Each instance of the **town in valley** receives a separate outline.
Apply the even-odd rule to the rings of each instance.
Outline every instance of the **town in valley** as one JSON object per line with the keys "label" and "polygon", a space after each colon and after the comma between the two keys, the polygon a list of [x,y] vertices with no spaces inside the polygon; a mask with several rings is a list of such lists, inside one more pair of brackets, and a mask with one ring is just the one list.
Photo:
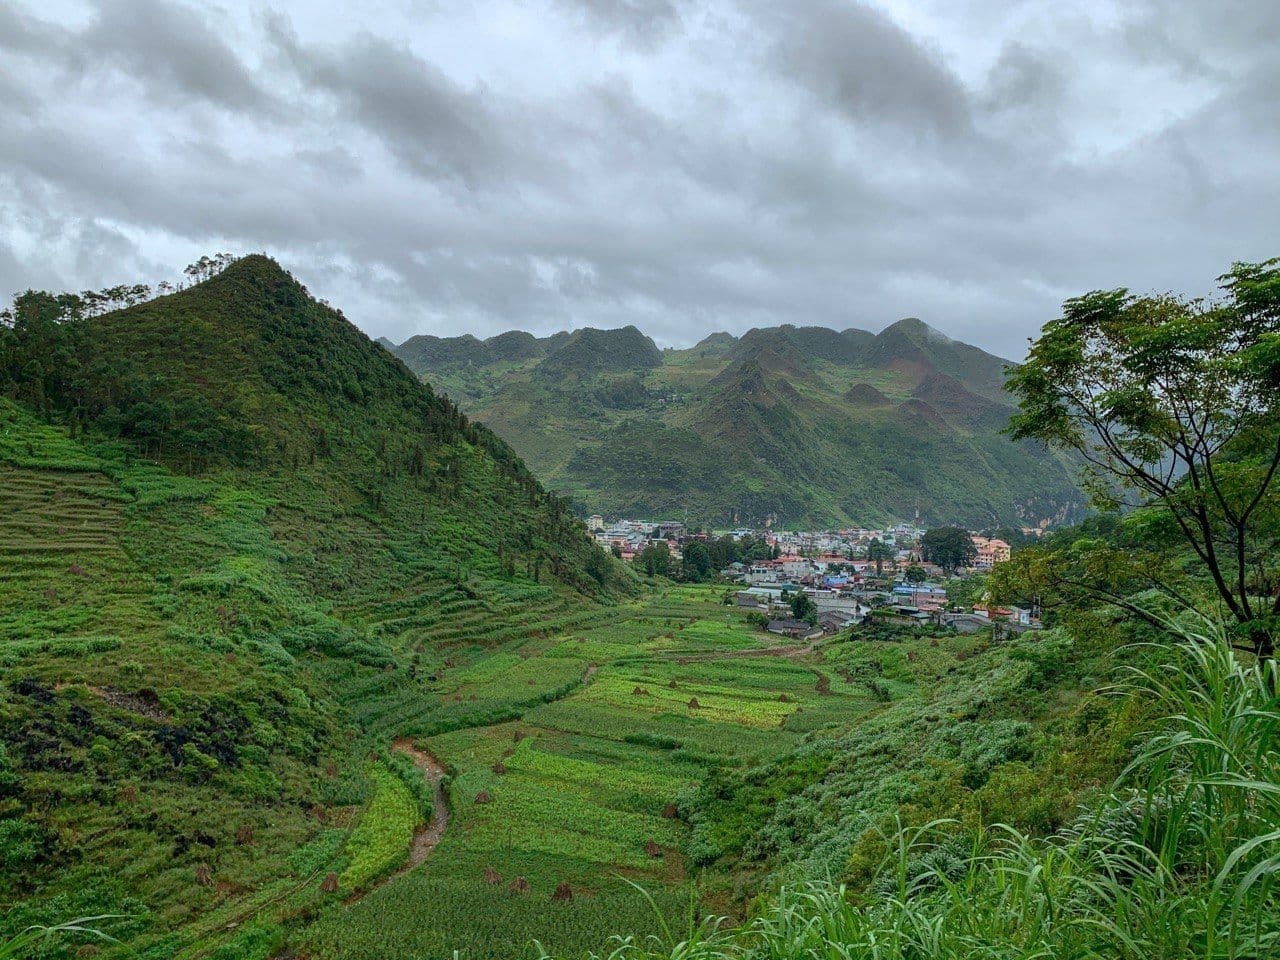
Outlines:
{"label": "town in valley", "polygon": [[[725,602],[757,614],[760,626],[771,633],[810,641],[856,626],[879,622],[910,626],[949,627],[962,634],[987,628],[1017,632],[1041,628],[1038,608],[994,605],[987,596],[982,576],[1009,559],[1015,546],[994,531],[974,531],[959,527],[924,529],[917,520],[875,528],[805,531],[742,528],[710,531],[672,520],[607,519],[598,513],[587,518],[587,527],[599,545],[650,575],[660,574],[688,580],[720,579],[726,586]],[[1010,539],[1034,540],[1042,532],[1038,527],[1007,531]]]}

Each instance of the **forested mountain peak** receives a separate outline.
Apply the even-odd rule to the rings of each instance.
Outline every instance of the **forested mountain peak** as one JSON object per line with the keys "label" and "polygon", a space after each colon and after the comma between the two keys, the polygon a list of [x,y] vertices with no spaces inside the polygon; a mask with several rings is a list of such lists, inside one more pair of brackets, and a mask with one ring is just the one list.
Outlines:
{"label": "forested mountain peak", "polygon": [[557,377],[567,375],[587,376],[607,372],[644,371],[661,365],[663,356],[653,340],[632,325],[615,329],[583,328],[573,331],[563,343],[555,349],[539,367],[539,373]]}
{"label": "forested mountain peak", "polygon": [[[236,261],[219,274],[186,289],[130,307],[49,327],[47,342],[63,352],[57,367],[52,369],[44,403],[61,403],[76,416],[137,443],[148,453],[190,465],[218,462],[243,465],[309,457],[328,449],[338,437],[359,446],[386,444],[387,436],[444,439],[467,426],[456,409],[414,378],[401,361],[375,344],[337,311],[313,299],[302,285],[268,257],[254,255]],[[31,348],[40,349],[41,338],[24,327]]]}
{"label": "forested mountain peak", "polygon": [[222,272],[177,292],[102,314],[82,311],[75,296],[30,292],[17,299],[11,328],[0,327],[0,394],[7,392],[42,416],[68,422],[72,430],[119,438],[139,453],[187,474],[229,469],[250,477],[324,483],[336,499],[356,497],[377,511],[393,499],[421,503],[435,497],[440,514],[473,510],[506,527],[510,556],[536,551],[553,556],[560,578],[584,584],[582,564],[598,552],[558,499],[548,495],[508,445],[414,376],[401,360],[380,347],[266,256],[250,256],[231,263]]}

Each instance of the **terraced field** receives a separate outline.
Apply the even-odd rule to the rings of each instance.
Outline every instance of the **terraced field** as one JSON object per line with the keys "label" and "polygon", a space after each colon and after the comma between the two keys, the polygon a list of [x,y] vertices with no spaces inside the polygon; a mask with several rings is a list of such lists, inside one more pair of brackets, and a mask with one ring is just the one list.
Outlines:
{"label": "terraced field", "polygon": [[[793,750],[816,724],[856,719],[872,704],[864,688],[818,692],[818,657],[737,656],[774,642],[721,603],[721,589],[676,587],[602,605],[437,548],[471,517],[391,530],[350,509],[328,514],[323,486],[291,477],[287,491],[262,478],[181,476],[105,442],[84,443],[10,405],[0,405],[0,569],[7,604],[0,611],[0,658],[31,681],[18,695],[32,701],[26,751],[46,750],[49,715],[75,742],[31,782],[60,797],[68,764],[100,763],[109,772],[94,789],[130,803],[106,807],[87,795],[47,821],[84,850],[83,910],[140,914],[137,930],[182,931],[145,940],[151,953],[203,958],[220,943],[245,955],[262,954],[283,924],[319,955],[340,956],[509,956],[510,945],[540,939],[551,949],[574,954],[614,932],[656,933],[658,920],[628,881],[643,883],[669,921],[685,913],[700,870],[686,863],[688,798],[711,769],[740,769]],[[448,766],[451,819],[443,837],[418,868],[402,871],[415,835],[433,815],[431,793],[410,761],[386,748],[407,735]],[[178,729],[202,749],[177,744],[155,769],[176,781],[169,799],[144,788],[153,771],[92,737],[159,739]],[[321,696],[336,723],[313,734],[290,723]],[[32,922],[80,908],[69,898],[22,907]],[[238,719],[220,714],[231,696],[251,699],[258,703],[231,740]],[[290,742],[285,763],[243,739],[248,730],[264,744]],[[130,902],[112,892],[120,880],[148,895]]]}
{"label": "terraced field", "polygon": [[[702,911],[741,915],[783,862],[799,876],[841,876],[859,837],[900,810],[926,809],[947,770],[947,797],[978,790],[995,769],[1061,753],[1052,740],[1072,699],[1046,699],[1035,691],[1060,669],[1066,647],[1054,636],[1001,646],[984,637],[867,634],[790,647],[723,603],[727,587],[664,586],[593,599],[515,563],[481,511],[450,513],[404,498],[391,522],[358,500],[334,506],[324,474],[181,476],[109,442],[79,440],[0,400],[0,663],[5,669],[0,785],[13,756],[23,757],[22,789],[38,800],[38,833],[20,834],[19,856],[43,856],[40,872],[12,871],[4,923],[16,927],[102,913],[121,914],[103,958],[265,960],[283,951],[329,960],[536,956],[535,939],[554,955],[579,958],[617,934],[646,937]],[[999,782],[977,801],[1003,820],[1054,823],[1043,804],[1020,806]],[[407,739],[446,766],[447,826],[433,787],[402,749]],[[1072,793],[1054,788],[1052,811],[1073,808]],[[458,483],[486,483],[461,463]],[[440,544],[490,543],[489,554]],[[0,797],[0,821],[17,808]]]}
{"label": "terraced field", "polygon": [[[498,649],[455,643],[456,627],[444,616],[416,636],[427,650],[445,651],[435,668],[440,707],[414,722],[426,732],[416,742],[449,766],[452,816],[444,838],[423,866],[373,890],[356,904],[330,909],[306,935],[307,947],[324,956],[443,956],[455,949],[472,958],[509,956],[511,943],[538,940],[548,949],[571,955],[598,943],[605,930],[643,936],[658,932],[657,917],[630,884],[642,883],[668,921],[681,922],[695,887],[700,898],[722,881],[702,875],[683,858],[689,829],[681,818],[696,786],[711,768],[737,768],[773,759],[796,747],[812,729],[853,723],[875,705],[866,687],[842,684],[816,653],[800,660],[785,655],[736,657],[774,642],[721,601],[722,589],[679,587],[639,602],[558,620],[545,611]],[[467,723],[495,711],[501,720]],[[459,728],[433,732],[456,719]]]}
{"label": "terraced field", "polygon": [[[18,903],[12,922],[21,924],[110,911],[131,917],[113,929],[147,958],[268,957],[282,945],[318,957],[511,957],[512,944],[542,943],[558,955],[579,956],[618,932],[642,937],[685,922],[691,907],[740,911],[754,884],[732,872],[783,801],[823,776],[832,738],[850,736],[952,671],[978,639],[785,645],[722,603],[725,587],[668,586],[603,603],[511,571],[500,554],[440,549],[441,543],[495,542],[481,515],[433,513],[412,502],[388,506],[412,521],[393,526],[356,507],[332,507],[323,476],[179,475],[107,441],[85,442],[0,401],[0,579],[0,663],[9,668],[12,741],[33,767],[26,786],[50,798],[44,828],[76,853],[48,877],[62,892]],[[407,737],[448,767],[449,826],[421,863],[406,870],[412,845],[434,815],[434,794],[410,759],[389,747]],[[748,786],[746,808],[720,808],[713,786],[738,777]],[[73,773],[96,769],[90,789],[73,786]],[[651,892],[656,913],[632,882]]]}

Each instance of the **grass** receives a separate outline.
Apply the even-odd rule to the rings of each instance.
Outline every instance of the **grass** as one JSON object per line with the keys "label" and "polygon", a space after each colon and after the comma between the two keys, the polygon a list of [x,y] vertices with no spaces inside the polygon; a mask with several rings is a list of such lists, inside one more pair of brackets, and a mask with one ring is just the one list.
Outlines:
{"label": "grass", "polygon": [[[1053,637],[1028,637],[998,648],[979,637],[907,637],[893,642],[842,638],[804,659],[735,654],[773,642],[721,606],[716,588],[679,586],[581,621],[566,632],[546,631],[497,650],[457,648],[439,676],[441,692],[493,686],[520,695],[509,677],[554,677],[559,664],[595,663],[595,675],[549,702],[516,707],[512,717],[488,718],[419,738],[451,771],[451,828],[425,867],[371,892],[352,908],[332,907],[300,935],[299,948],[326,956],[434,955],[455,948],[476,959],[516,956],[535,939],[555,956],[582,957],[610,935],[657,936],[684,923],[693,889],[699,912],[716,905],[741,921],[750,911],[750,893],[779,881],[846,871],[851,847],[860,849],[918,793],[939,793],[926,778],[936,763],[969,776],[974,787],[957,787],[971,805],[994,804],[994,789],[1031,769],[1031,795],[1050,790],[1071,797],[1038,766],[1065,748],[1041,734],[1075,709],[1071,701],[1036,712],[1025,707],[1046,675],[1046,658],[1069,655]],[[627,881],[638,881],[654,894],[654,914]],[[551,894],[564,883],[574,893],[570,903],[552,903]],[[673,637],[700,637],[695,660]],[[465,707],[444,692],[442,712]],[[528,881],[528,894],[508,889],[517,876]],[[841,808],[857,804],[861,815],[849,819]],[[826,675],[831,690],[819,692],[817,676]],[[873,682],[888,688],[888,699],[870,689]],[[413,904],[425,902],[437,907],[414,913]],[[503,878],[488,884],[488,870]]]}
{"label": "grass", "polygon": [[1242,664],[1216,628],[1211,628],[1158,651],[1158,666],[1132,673],[1130,691],[1159,703],[1168,716],[1149,735],[1110,793],[1081,811],[1069,827],[1039,841],[1007,826],[985,830],[955,856],[953,826],[941,821],[886,834],[885,853],[867,895],[834,882],[788,886],[742,929],[727,931],[712,923],[690,925],[648,940],[628,939],[598,955],[620,960],[707,960],[876,957],[939,960],[964,957],[1145,958],[1209,957],[1230,960],[1275,956],[1280,947],[1280,761],[1274,738],[1280,723],[1280,677],[1274,664]]}
{"label": "grass", "polygon": [[[509,956],[514,945],[540,942],[580,953],[605,933],[655,931],[654,922],[623,877],[642,878],[657,890],[656,900],[670,919],[685,910],[695,877],[685,867],[686,826],[669,812],[712,763],[739,764],[744,738],[769,757],[793,748],[798,738],[780,733],[780,720],[806,696],[816,699],[814,672],[777,657],[742,662],[749,681],[734,689],[732,663],[713,658],[764,642],[734,612],[728,625],[714,588],[674,588],[642,601],[599,613],[498,649],[455,647],[436,674],[442,701],[436,716],[458,716],[461,726],[420,737],[420,742],[450,767],[451,826],[426,867],[369,894],[351,909],[331,909],[303,935],[303,948],[350,957],[370,956],[388,948],[380,935],[391,916],[401,918],[392,939],[405,953],[430,955],[433,950],[462,948],[473,958]],[[699,653],[714,659],[682,664],[672,650],[672,634],[682,630],[698,638]],[[400,906],[407,899],[426,898],[443,906],[410,922]],[[643,682],[664,693],[639,710],[632,689]],[[672,679],[686,688],[677,697],[682,716],[665,716]],[[684,717],[693,693],[710,701],[706,717]],[[466,715],[505,701],[514,716]],[[574,892],[569,904],[550,904],[551,894],[564,883]],[[530,892],[516,895],[507,888],[517,876],[526,879]],[[687,727],[676,737],[663,734],[673,720]],[[558,718],[593,717],[578,728]],[[780,704],[781,690],[793,690],[798,700]],[[486,871],[497,871],[503,883],[487,884]],[[528,697],[558,691],[546,703]],[[584,684],[587,663],[595,666]]]}
{"label": "grass", "polygon": [[420,805],[404,783],[395,773],[378,763],[370,774],[374,784],[373,797],[351,834],[348,844],[350,862],[339,878],[344,889],[358,889],[398,866],[408,855],[415,827],[420,820]]}

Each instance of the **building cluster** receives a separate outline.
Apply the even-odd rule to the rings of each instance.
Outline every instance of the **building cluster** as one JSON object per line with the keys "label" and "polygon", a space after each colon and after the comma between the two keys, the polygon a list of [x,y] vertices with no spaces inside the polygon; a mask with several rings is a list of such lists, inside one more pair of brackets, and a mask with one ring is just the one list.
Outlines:
{"label": "building cluster", "polygon": [[588,529],[599,544],[606,549],[615,550],[626,560],[631,560],[650,544],[665,543],[670,551],[672,558],[677,560],[681,558],[681,544],[689,535],[684,522],[674,521],[620,520],[607,524],[601,515],[591,515],[587,521]]}
{"label": "building cluster", "polygon": [[975,569],[984,570],[989,570],[999,563],[1009,560],[1011,555],[1011,546],[1002,539],[989,538],[975,534],[970,537],[977,552],[974,564]]}
{"label": "building cluster", "polygon": [[[771,546],[773,557],[729,565],[720,575],[743,586],[736,596],[737,606],[765,614],[770,632],[806,639],[836,632],[867,617],[874,608],[888,608],[891,614],[911,620],[951,624],[964,633],[996,622],[1012,624],[1015,630],[1039,627],[1034,611],[978,604],[961,610],[949,603],[944,570],[920,557],[919,542],[924,530],[915,524],[898,524],[882,529],[849,529],[828,531],[738,530],[691,534],[682,521],[619,520],[607,523],[599,514],[587,519],[588,528],[599,544],[630,560],[652,544],[665,543],[674,561],[681,559],[683,546],[692,540],[730,535],[737,541],[748,537]],[[971,533],[975,554],[971,569],[981,573],[1010,558],[1012,548],[1006,541]],[[817,609],[817,625],[791,617],[789,599],[802,589]],[[909,566],[923,572],[924,582],[908,582],[904,575]]]}
{"label": "building cluster", "polygon": [[[881,569],[886,563],[894,568],[910,564],[921,564],[931,576],[941,575],[942,571],[921,560],[918,545],[924,530],[916,524],[901,523],[880,529],[854,529],[811,531],[760,530],[742,528],[733,530],[690,534],[683,521],[622,519],[607,523],[602,515],[593,515],[587,519],[588,530],[602,546],[620,553],[624,559],[632,559],[648,545],[665,542],[674,559],[681,557],[681,545],[691,539],[705,539],[727,535],[739,540],[748,537],[768,543],[776,551],[776,558],[751,564],[748,570],[725,571],[734,576],[744,574],[752,583],[776,583],[789,580],[803,581],[825,576],[828,572],[862,574],[877,565],[871,546],[878,542],[884,549],[879,561]],[[976,551],[973,569],[989,570],[996,564],[1010,559],[1011,547],[1006,541],[973,533],[971,537]]]}

